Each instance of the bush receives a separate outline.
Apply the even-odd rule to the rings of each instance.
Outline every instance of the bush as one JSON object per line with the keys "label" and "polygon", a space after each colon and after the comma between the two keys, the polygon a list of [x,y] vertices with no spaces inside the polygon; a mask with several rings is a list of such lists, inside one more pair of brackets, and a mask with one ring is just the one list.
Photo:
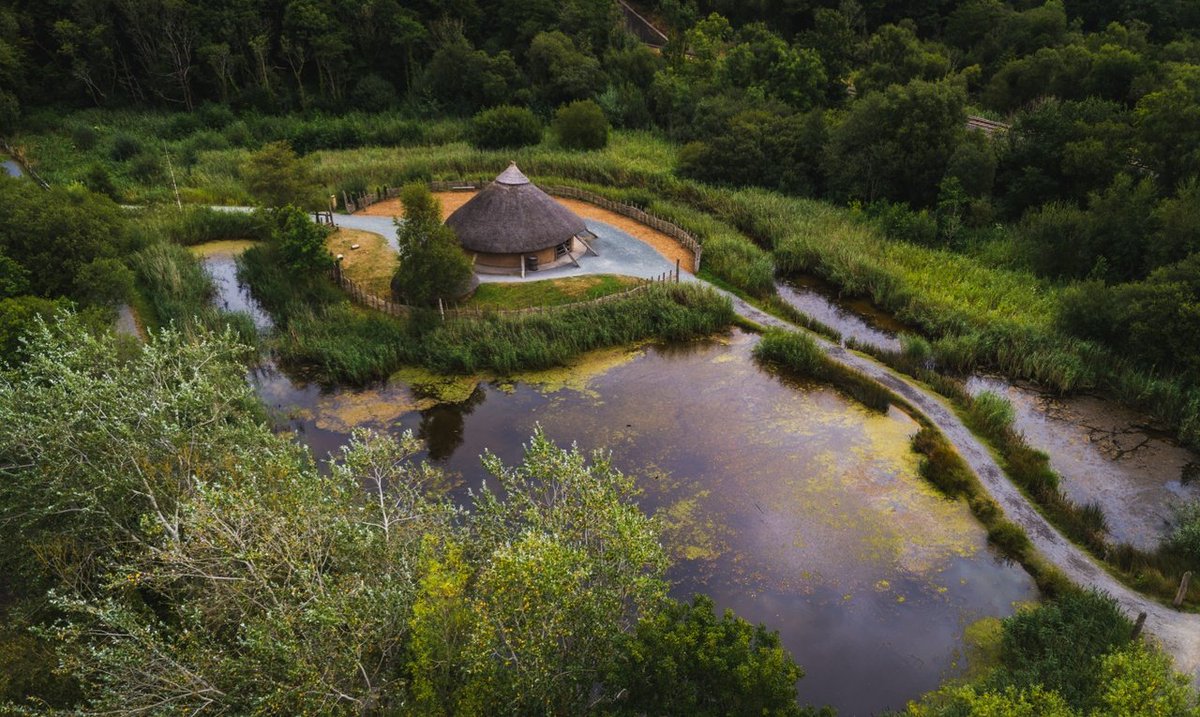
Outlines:
{"label": "bush", "polygon": [[[920,475],[944,494],[951,497],[970,493],[974,475],[949,442],[936,429],[925,427],[912,436],[911,443],[912,450],[922,456],[919,471]],[[977,517],[986,522],[994,518],[999,512],[998,506],[991,499],[981,498],[971,506]]]}
{"label": "bush", "polygon": [[571,149],[588,150],[603,149],[608,143],[610,126],[602,108],[593,100],[580,100],[557,108],[553,122],[553,130],[560,144]]}
{"label": "bush", "polygon": [[140,153],[143,149],[143,143],[137,138],[127,134],[118,134],[113,138],[109,154],[114,161],[124,161],[129,159]]}
{"label": "bush", "polygon": [[540,122],[530,109],[512,106],[501,106],[479,112],[472,120],[471,141],[476,148],[485,149],[494,149],[513,148],[538,144],[542,137],[542,127]]}
{"label": "bush", "polygon": [[163,168],[157,156],[148,151],[140,153],[133,158],[130,163],[129,172],[132,177],[144,183],[152,182],[160,178],[162,174]]}
{"label": "bush", "polygon": [[991,391],[983,391],[974,397],[967,410],[967,420],[971,428],[1001,446],[1005,445],[1009,440],[1014,417],[1014,410],[1010,400]]}
{"label": "bush", "polygon": [[988,528],[988,541],[994,545],[1005,555],[1022,562],[1028,555],[1031,545],[1028,537],[1020,526],[1005,519],[1001,519]]}
{"label": "bush", "polygon": [[94,148],[98,140],[98,134],[92,126],[85,124],[79,124],[72,127],[71,134],[72,141],[77,150],[90,150]]}
{"label": "bush", "polygon": [[104,195],[112,199],[119,199],[118,192],[111,175],[107,168],[102,164],[97,162],[89,166],[83,177],[83,184],[90,190],[96,193]]}
{"label": "bush", "polygon": [[368,74],[359,80],[352,94],[352,101],[356,109],[371,112],[378,112],[393,107],[397,102],[397,95],[394,85],[376,74]]}

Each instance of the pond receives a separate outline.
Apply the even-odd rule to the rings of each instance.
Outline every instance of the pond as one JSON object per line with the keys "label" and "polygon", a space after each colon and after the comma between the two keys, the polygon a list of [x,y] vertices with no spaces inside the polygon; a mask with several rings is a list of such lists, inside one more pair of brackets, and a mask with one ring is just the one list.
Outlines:
{"label": "pond", "polygon": [[[1011,614],[1017,603],[1037,599],[1032,581],[1021,569],[996,557],[964,504],[941,498],[917,476],[917,458],[907,446],[916,424],[901,412],[873,413],[824,386],[785,380],[756,366],[750,353],[757,337],[737,331],[716,339],[683,345],[653,345],[595,353],[571,368],[528,374],[509,381],[440,380],[405,370],[386,385],[359,391],[328,391],[294,380],[270,365],[251,377],[282,429],[291,430],[321,458],[338,449],[357,425],[397,432],[411,429],[428,444],[428,457],[452,475],[458,497],[485,479],[478,456],[489,449],[508,462],[519,461],[523,445],[538,424],[558,443],[611,450],[616,466],[639,477],[641,507],[664,518],[664,542],[674,560],[669,576],[679,599],[701,592],[743,617],[779,630],[785,645],[808,673],[799,686],[804,702],[833,705],[848,716],[898,708],[964,668],[963,630],[980,619]],[[220,300],[236,305],[230,286],[222,284]]]}
{"label": "pond", "polygon": [[[1037,386],[993,376],[972,376],[966,383],[972,395],[987,390],[1006,396],[1014,405],[1016,427],[1032,446],[1048,453],[1052,467],[1060,476],[1062,489],[1074,502],[1099,504],[1107,518],[1110,538],[1152,551],[1168,530],[1174,504],[1200,498],[1200,455],[1181,446],[1151,419],[1103,398],[1090,395],[1062,397],[1040,390]],[[899,349],[898,335],[904,328],[864,300],[843,300],[831,287],[817,279],[801,278],[778,283],[779,296],[800,310],[855,339],[885,349]]]}

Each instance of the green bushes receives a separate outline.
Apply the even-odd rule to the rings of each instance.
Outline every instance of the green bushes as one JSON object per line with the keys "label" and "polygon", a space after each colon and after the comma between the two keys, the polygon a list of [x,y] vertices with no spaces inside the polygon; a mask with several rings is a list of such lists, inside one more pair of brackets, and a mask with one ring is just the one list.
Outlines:
{"label": "green bushes", "polygon": [[500,106],[477,113],[471,123],[471,141],[474,146],[481,149],[499,149],[523,147],[540,143],[542,136],[542,124],[529,108],[510,106]]}
{"label": "green bushes", "polygon": [[1031,545],[1028,537],[1020,526],[1005,519],[1000,519],[988,527],[988,540],[1005,554],[1021,561],[1027,558]]}
{"label": "green bushes", "polygon": [[[969,496],[975,492],[976,480],[970,469],[942,434],[932,427],[923,427],[910,439],[912,450],[922,456],[919,466],[920,475],[948,497]],[[983,522],[988,523],[998,515],[999,509],[995,503],[986,498],[980,498],[977,505],[972,502],[972,510]]]}
{"label": "green bushes", "polygon": [[552,128],[560,144],[570,149],[587,150],[603,149],[608,143],[610,126],[608,120],[600,106],[591,100],[579,100],[558,108],[553,119]]}
{"label": "green bushes", "polygon": [[886,411],[891,404],[891,393],[871,379],[830,359],[810,336],[796,332],[768,331],[754,348],[754,355],[757,360],[774,365],[793,375],[830,383],[873,410]]}

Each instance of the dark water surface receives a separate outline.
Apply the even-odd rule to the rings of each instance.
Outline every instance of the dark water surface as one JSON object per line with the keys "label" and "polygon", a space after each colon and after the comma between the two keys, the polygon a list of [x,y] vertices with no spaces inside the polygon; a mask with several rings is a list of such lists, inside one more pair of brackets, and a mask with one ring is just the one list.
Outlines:
{"label": "dark water surface", "polygon": [[[907,443],[917,426],[903,413],[874,414],[826,387],[785,381],[755,365],[750,353],[756,337],[738,332],[721,339],[682,345],[657,345],[595,353],[572,368],[524,375],[514,382],[458,380],[434,386],[438,399],[420,387],[438,380],[406,371],[387,385],[363,391],[328,391],[293,380],[269,365],[251,377],[282,428],[290,429],[320,457],[335,453],[357,425],[395,432],[412,430],[429,444],[428,456],[455,477],[459,495],[485,479],[478,457],[487,449],[513,464],[537,424],[559,443],[611,450],[616,466],[639,477],[641,507],[664,518],[664,543],[675,561],[669,575],[679,599],[700,591],[745,618],[779,630],[784,643],[808,674],[799,687],[804,702],[835,705],[843,715],[863,715],[901,706],[964,668],[963,629],[981,619],[1011,614],[1017,602],[1036,599],[1036,590],[1025,572],[996,558],[986,545],[985,534],[962,503],[943,500],[916,476],[917,462]],[[239,300],[223,282],[221,300],[233,307]]]}
{"label": "dark water surface", "polygon": [[[1035,447],[1048,453],[1066,495],[1078,503],[1099,503],[1107,518],[1110,537],[1151,551],[1169,531],[1175,504],[1200,498],[1200,454],[1182,447],[1149,418],[1103,398],[1086,395],[1063,397],[1040,390],[1036,386],[992,376],[972,376],[966,386],[974,395],[986,389],[1009,398],[1015,409],[1014,427]],[[799,310],[864,343],[891,350],[900,349],[897,335],[905,328],[864,300],[846,300],[838,296],[834,288],[814,278],[800,278],[778,283],[779,296]]]}

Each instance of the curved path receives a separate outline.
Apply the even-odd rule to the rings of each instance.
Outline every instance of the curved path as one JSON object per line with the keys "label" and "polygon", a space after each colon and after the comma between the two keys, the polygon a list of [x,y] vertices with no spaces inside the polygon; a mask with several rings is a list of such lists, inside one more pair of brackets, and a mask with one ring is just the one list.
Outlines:
{"label": "curved path", "polygon": [[[868,376],[907,400],[944,434],[980,479],[990,496],[1001,506],[1006,518],[1024,528],[1037,551],[1078,585],[1095,588],[1112,596],[1131,618],[1142,612],[1148,613],[1144,632],[1157,641],[1163,650],[1174,658],[1176,668],[1191,677],[1193,684],[1200,686],[1200,615],[1176,611],[1127,587],[1107,572],[1080,548],[1063,536],[1037,511],[1011,482],[988,450],[940,398],[872,359],[850,351],[821,337],[812,335],[832,359]],[[731,299],[738,314],[761,325],[797,331],[796,326],[763,312],[737,297],[722,291]]]}
{"label": "curved path", "polygon": [[[979,478],[990,496],[1000,505],[1007,519],[1022,527],[1039,553],[1078,585],[1095,588],[1112,596],[1131,618],[1142,612],[1147,613],[1145,632],[1173,657],[1177,669],[1191,676],[1193,684],[1200,686],[1200,615],[1176,611],[1125,586],[1108,573],[1085,552],[1062,535],[1038,512],[1011,482],[989,451],[941,398],[872,359],[850,351],[819,336],[812,335],[832,359],[868,376],[907,400],[944,434]],[[619,252],[628,262],[604,262],[604,271],[591,273],[620,273],[640,275],[646,271],[661,273],[668,262],[642,241],[618,231],[620,238],[639,248]],[[716,287],[711,288],[729,297],[738,314],[763,326],[800,331],[795,325],[759,310],[738,297]],[[379,233],[394,243],[395,231],[390,218],[355,215],[338,215],[338,225]],[[540,272],[529,279],[557,278],[550,272]],[[573,266],[562,274],[579,273]],[[685,274],[684,280],[701,280]],[[515,281],[520,277],[504,277]]]}

